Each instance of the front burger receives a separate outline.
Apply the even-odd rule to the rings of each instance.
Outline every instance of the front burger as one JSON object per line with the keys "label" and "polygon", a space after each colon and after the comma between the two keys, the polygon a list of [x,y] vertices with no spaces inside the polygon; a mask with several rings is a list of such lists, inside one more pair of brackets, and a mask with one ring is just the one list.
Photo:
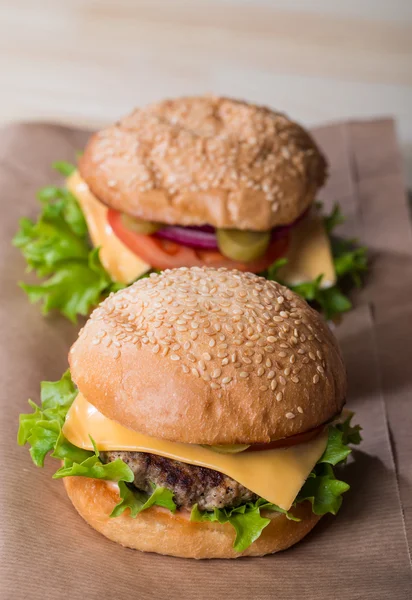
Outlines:
{"label": "front burger", "polygon": [[141,280],[109,297],[93,312],[69,353],[70,369],[58,383],[43,382],[41,404],[33,414],[21,415],[18,442],[31,444],[31,457],[41,467],[48,452],[64,463],[53,477],[64,478],[65,488],[75,508],[90,525],[111,540],[139,550],[190,558],[231,558],[264,555],[286,549],[303,538],[326,513],[336,514],[348,485],[336,477],[334,466],[346,462],[350,443],[360,443],[359,427],[351,426],[351,414],[341,414],[346,395],[346,374],[337,343],[321,316],[289,289],[253,274],[223,269],[193,267],[166,271]]}
{"label": "front burger", "polygon": [[[138,109],[118,122],[91,136],[75,168],[57,162],[57,167],[67,175],[66,188],[45,187],[40,193],[44,212],[36,225],[24,219],[15,242],[22,250],[30,266],[51,278],[43,284],[24,287],[32,300],[44,299],[46,309],[57,308],[72,319],[79,313],[84,314],[104,296],[120,285],[128,285],[153,270],[200,266],[253,272],[284,283],[312,301],[330,317],[349,308],[349,302],[336,287],[337,279],[357,274],[365,268],[365,255],[353,255],[354,248],[347,244],[331,247],[328,232],[342,219],[337,211],[325,222],[315,203],[317,193],[326,180],[327,168],[325,159],[311,135],[302,127],[283,114],[265,107],[223,97],[204,96],[167,100]],[[96,250],[90,249],[87,234]]]}

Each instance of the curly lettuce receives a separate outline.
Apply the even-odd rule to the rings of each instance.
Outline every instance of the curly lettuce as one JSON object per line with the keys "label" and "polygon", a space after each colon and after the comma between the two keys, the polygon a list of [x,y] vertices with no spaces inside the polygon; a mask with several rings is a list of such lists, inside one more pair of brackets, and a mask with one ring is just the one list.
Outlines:
{"label": "curly lettuce", "polygon": [[338,205],[335,205],[331,213],[324,217],[325,230],[330,237],[334,267],[337,278],[337,284],[327,288],[322,288],[323,274],[311,281],[296,285],[287,285],[279,275],[279,269],[287,263],[287,259],[281,258],[268,268],[264,275],[268,279],[274,280],[288,287],[318,309],[328,320],[335,319],[352,308],[352,304],[345,291],[354,285],[360,288],[362,281],[362,277],[368,268],[367,251],[365,247],[358,247],[355,239],[348,240],[332,237],[334,229],[345,221]]}
{"label": "curly lettuce", "polygon": [[[43,467],[46,455],[60,460],[63,464],[52,476],[57,479],[69,476],[79,476],[117,482],[119,487],[120,500],[111,513],[110,517],[117,517],[127,510],[129,515],[134,518],[141,512],[155,505],[161,506],[175,513],[176,507],[172,491],[164,487],[154,487],[151,495],[138,490],[131,485],[134,480],[133,472],[125,462],[120,459],[105,464],[100,459],[99,452],[93,440],[93,451],[81,449],[70,443],[61,432],[67,413],[77,394],[77,391],[70,377],[70,372],[66,371],[58,382],[42,382],[41,387],[41,398],[40,407],[30,400],[28,401],[34,412],[20,415],[19,421],[18,442],[21,445],[29,444],[31,457],[36,466]],[[352,413],[343,422],[330,425],[328,431],[328,440],[326,449],[301,489],[293,505],[306,501],[311,502],[313,512],[318,515],[329,513],[335,515],[341,506],[342,496],[349,488],[348,484],[336,478],[334,468],[337,464],[345,463],[351,451],[348,444],[359,444],[361,440],[360,427],[351,425]],[[234,508],[216,508],[212,511],[200,511],[197,505],[193,506],[190,519],[194,522],[208,522],[229,523],[235,530],[234,550],[241,553],[260,537],[263,529],[271,522],[266,513],[275,512],[284,514],[289,520],[300,521],[293,514],[260,497],[255,503],[249,502]]]}
{"label": "curly lettuce", "polygon": [[19,445],[30,444],[30,453],[35,466],[43,467],[45,458],[47,454],[63,462],[63,466],[54,473],[53,478],[58,479],[69,476],[79,476],[117,482],[119,486],[120,501],[114,508],[111,516],[120,516],[128,507],[131,516],[135,518],[139,513],[154,505],[163,506],[174,512],[176,508],[171,491],[162,487],[154,487],[151,495],[131,491],[127,485],[133,482],[134,476],[132,471],[125,462],[119,459],[106,464],[101,461],[96,446],[92,440],[94,451],[90,451],[79,448],[69,442],[61,432],[67,413],[77,394],[77,391],[70,377],[70,372],[66,371],[60,380],[56,382],[41,382],[41,402],[39,407],[29,399],[29,404],[33,409],[33,413],[21,414],[19,418],[19,427],[17,440]]}
{"label": "curly lettuce", "polygon": [[[42,209],[37,221],[26,218],[20,220],[19,229],[13,240],[13,244],[20,249],[27,263],[28,271],[34,271],[39,278],[47,278],[40,283],[32,285],[20,283],[32,303],[42,301],[44,315],[55,309],[75,323],[78,315],[86,315],[108,294],[123,287],[113,281],[100,262],[98,248],[92,249],[89,242],[86,222],[75,197],[65,188],[48,186],[41,189],[38,194]],[[75,167],[64,162],[60,162],[53,165],[58,171],[66,176],[71,174]]]}
{"label": "curly lettuce", "polygon": [[247,503],[235,508],[226,508],[220,509],[216,508],[212,511],[200,511],[197,505],[194,505],[191,512],[191,521],[198,522],[203,522],[207,521],[211,522],[228,523],[234,528],[236,533],[233,547],[237,552],[241,552],[248,548],[251,544],[259,538],[263,530],[270,522],[269,518],[262,516],[261,511],[272,511],[282,513],[289,519],[295,521],[300,521],[293,514],[272,503],[268,502],[261,497],[254,503]]}

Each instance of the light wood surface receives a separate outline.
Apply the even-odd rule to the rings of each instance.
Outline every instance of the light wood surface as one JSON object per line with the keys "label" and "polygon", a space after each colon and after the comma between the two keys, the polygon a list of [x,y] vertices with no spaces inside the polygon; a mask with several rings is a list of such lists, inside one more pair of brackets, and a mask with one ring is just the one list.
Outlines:
{"label": "light wood surface", "polygon": [[309,0],[300,3],[296,0],[185,0],[170,1],[99,0],[0,0],[0,68],[1,76],[0,121],[41,119],[76,124],[95,126],[114,120],[134,106],[168,96],[209,92],[222,93],[264,103],[285,111],[298,120],[308,125],[339,119],[394,115],[397,121],[409,177],[412,182],[412,0]]}

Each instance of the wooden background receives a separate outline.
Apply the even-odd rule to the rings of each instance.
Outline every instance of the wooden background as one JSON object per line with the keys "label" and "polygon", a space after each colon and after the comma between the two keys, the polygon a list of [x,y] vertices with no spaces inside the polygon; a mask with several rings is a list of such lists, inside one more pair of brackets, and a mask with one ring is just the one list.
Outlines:
{"label": "wooden background", "polygon": [[94,126],[114,120],[134,106],[167,96],[208,92],[222,93],[272,105],[308,125],[345,118],[364,118],[390,114],[396,117],[409,179],[412,183],[412,0],[263,0],[152,0],[0,0],[0,121],[40,119]]}

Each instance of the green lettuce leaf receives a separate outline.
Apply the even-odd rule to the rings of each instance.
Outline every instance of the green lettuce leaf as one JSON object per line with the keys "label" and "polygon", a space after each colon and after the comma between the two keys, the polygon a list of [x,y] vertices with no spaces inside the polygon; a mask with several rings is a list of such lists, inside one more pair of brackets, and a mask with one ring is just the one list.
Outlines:
{"label": "green lettuce leaf", "polygon": [[360,287],[362,282],[362,275],[366,272],[368,267],[367,252],[366,247],[357,247],[357,240],[348,240],[333,238],[331,244],[335,270],[339,281],[347,279],[357,287]]}
{"label": "green lettuce leaf", "polygon": [[71,379],[69,371],[66,371],[59,382],[42,382],[41,387],[41,405],[40,407],[30,400],[29,403],[35,412],[28,414],[21,414],[19,418],[18,442],[20,446],[28,443],[31,445],[30,452],[34,463],[38,466],[42,467],[44,463],[44,457],[56,447],[67,412],[77,394],[77,391]]}
{"label": "green lettuce leaf", "polygon": [[64,176],[67,177],[69,176],[75,171],[76,167],[72,164],[66,161],[57,161],[52,164],[52,167]]}
{"label": "green lettuce leaf", "polygon": [[312,504],[312,509],[315,514],[322,515],[329,513],[336,515],[342,503],[342,494],[350,489],[350,486],[345,482],[336,479],[332,466],[329,464],[326,463],[317,465],[308,478],[299,493],[296,502],[302,502],[308,499]]}
{"label": "green lettuce leaf", "polygon": [[[20,284],[31,302],[42,301],[44,314],[55,308],[74,323],[78,314],[85,315],[108,294],[124,286],[113,282],[110,276],[103,267],[99,258],[99,248],[91,249],[88,238],[87,226],[81,210],[74,196],[66,189],[53,186],[48,186],[39,191],[38,198],[42,205],[42,211],[36,222],[26,218],[20,219],[20,227],[13,240],[14,245],[21,249],[29,270],[34,270],[38,277],[49,277],[37,285]],[[75,168],[66,162],[54,163],[58,171],[68,176]]]}
{"label": "green lettuce leaf", "polygon": [[338,480],[335,475],[333,467],[339,463],[345,463],[347,458],[352,451],[347,444],[359,444],[362,439],[360,435],[361,427],[358,425],[352,427],[351,422],[354,413],[349,413],[345,421],[329,426],[327,447],[297,496],[296,502],[300,502],[308,500],[312,503],[312,509],[315,514],[322,515],[329,513],[336,515],[342,503],[342,494],[350,489],[350,486],[345,482]]}
{"label": "green lettuce leaf", "polygon": [[55,266],[54,274],[48,279],[40,284],[35,285],[21,284],[22,289],[26,292],[31,302],[43,301],[43,313],[47,314],[51,309],[56,309],[73,322],[76,322],[77,315],[87,315],[101,300],[103,296],[122,287],[113,283],[109,276],[100,263],[98,248],[89,251],[84,260],[63,260]]}
{"label": "green lettuce leaf", "polygon": [[130,516],[134,518],[141,512],[155,505],[161,506],[168,509],[172,512],[176,512],[176,505],[173,500],[173,493],[166,488],[153,486],[153,492],[149,497],[136,489],[132,490],[127,486],[125,482],[121,481],[119,483],[119,492],[122,500],[115,507],[110,516],[112,517],[116,517],[123,513],[126,509],[130,509]]}
{"label": "green lettuce leaf", "polygon": [[[324,216],[324,224],[326,232],[329,234],[339,225],[345,223],[345,218],[342,213],[339,205],[335,204],[332,211],[329,215]],[[323,208],[321,203],[317,205],[319,208]]]}
{"label": "green lettuce leaf", "polygon": [[[323,276],[319,276],[312,281],[292,286],[287,286],[317,308],[328,320],[333,319],[346,312],[352,308],[352,303],[343,290],[348,283],[360,287],[362,280],[362,275],[367,271],[367,252],[365,247],[357,247],[356,240],[345,240],[331,237],[331,247],[335,270],[337,277],[337,284],[326,289],[321,287]],[[325,228],[329,236],[338,225],[342,224],[345,220],[338,205],[335,205],[330,215],[324,217]],[[286,286],[280,277],[278,271],[286,263],[288,259],[280,259],[273,264],[262,275],[269,279],[277,281]]]}
{"label": "green lettuce leaf", "polygon": [[236,533],[234,547],[237,552],[241,552],[251,545],[255,540],[259,538],[264,528],[270,523],[270,519],[262,516],[260,511],[272,511],[279,512],[286,515],[290,519],[296,521],[300,521],[290,513],[274,504],[268,502],[261,498],[254,503],[247,503],[235,508],[224,508],[220,509],[216,508],[212,511],[200,511],[196,504],[192,508],[190,520],[196,522],[208,521],[211,522],[228,523],[234,528]]}
{"label": "green lettuce leaf", "polygon": [[36,466],[43,467],[45,458],[49,452],[52,457],[63,461],[63,466],[54,473],[53,478],[58,479],[69,476],[80,476],[118,482],[121,500],[113,510],[111,516],[115,517],[121,514],[126,508],[130,508],[130,514],[135,517],[138,513],[154,505],[162,506],[174,512],[176,508],[171,491],[164,488],[154,486],[152,494],[148,495],[138,491],[134,492],[127,487],[126,483],[132,483],[134,479],[134,474],[127,464],[119,458],[106,464],[100,461],[98,448],[91,437],[94,451],[90,451],[79,448],[67,440],[63,434],[62,429],[67,413],[77,394],[77,390],[72,382],[69,369],[58,382],[41,382],[41,403],[39,407],[29,399],[29,403],[35,412],[28,414],[21,414],[19,420],[18,445],[31,444],[30,452],[32,459]]}

